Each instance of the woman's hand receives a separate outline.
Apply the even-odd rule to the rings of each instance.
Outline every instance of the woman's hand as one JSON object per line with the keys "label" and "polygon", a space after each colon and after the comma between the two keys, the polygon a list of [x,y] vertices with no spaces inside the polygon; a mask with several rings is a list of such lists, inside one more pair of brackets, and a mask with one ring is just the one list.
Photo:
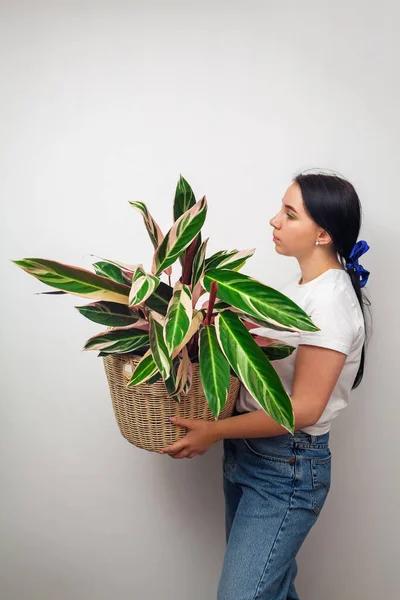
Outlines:
{"label": "woman's hand", "polygon": [[168,454],[173,458],[192,458],[198,454],[202,455],[215,443],[220,440],[215,434],[215,422],[201,419],[185,419],[178,417],[171,417],[170,420],[173,424],[182,427],[187,428],[188,432],[186,436],[169,446],[165,447],[159,451],[162,454]]}

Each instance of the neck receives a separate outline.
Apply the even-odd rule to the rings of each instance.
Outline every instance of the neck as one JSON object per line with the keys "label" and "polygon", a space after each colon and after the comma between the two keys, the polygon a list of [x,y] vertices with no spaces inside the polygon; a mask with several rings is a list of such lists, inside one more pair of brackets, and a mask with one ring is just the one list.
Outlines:
{"label": "neck", "polygon": [[302,273],[302,277],[299,283],[303,284],[313,280],[329,269],[339,269],[343,270],[343,267],[336,257],[326,253],[320,248],[316,248],[316,250],[310,255],[306,257],[297,258]]}

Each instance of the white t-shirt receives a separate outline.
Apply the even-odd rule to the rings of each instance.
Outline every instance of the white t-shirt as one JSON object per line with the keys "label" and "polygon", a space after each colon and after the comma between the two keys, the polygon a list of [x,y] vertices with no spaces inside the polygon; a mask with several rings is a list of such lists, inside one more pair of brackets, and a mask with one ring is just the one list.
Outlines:
{"label": "white t-shirt", "polygon": [[[301,273],[292,278],[278,290],[290,298],[306,312],[320,331],[314,332],[284,332],[265,327],[257,327],[249,331],[254,334],[280,340],[297,348],[289,357],[271,362],[279,376],[288,395],[292,394],[294,371],[298,344],[305,344],[329,348],[346,354],[347,358],[334,389],[323,413],[317,423],[302,430],[311,435],[322,435],[330,430],[332,420],[337,417],[338,413],[347,406],[350,392],[360,364],[361,353],[365,338],[364,318],[349,275],[344,269],[329,269],[306,284],[299,284]],[[246,412],[260,409],[260,405],[242,384],[236,406],[238,412]]]}

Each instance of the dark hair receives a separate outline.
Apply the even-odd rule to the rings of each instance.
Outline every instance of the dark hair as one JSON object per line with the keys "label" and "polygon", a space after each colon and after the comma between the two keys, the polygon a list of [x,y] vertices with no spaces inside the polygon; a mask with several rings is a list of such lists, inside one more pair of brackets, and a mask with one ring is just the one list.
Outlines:
{"label": "dark hair", "polygon": [[341,263],[349,275],[363,314],[366,338],[362,349],[360,365],[352,389],[356,388],[361,382],[364,373],[365,351],[367,340],[367,327],[365,306],[370,306],[370,301],[361,289],[359,277],[355,270],[346,268],[346,262],[349,262],[349,256],[357,240],[361,226],[362,214],[361,202],[352,184],[341,176],[322,173],[307,173],[303,172],[294,177],[293,182],[300,186],[304,205],[311,218],[331,236],[334,247]]}

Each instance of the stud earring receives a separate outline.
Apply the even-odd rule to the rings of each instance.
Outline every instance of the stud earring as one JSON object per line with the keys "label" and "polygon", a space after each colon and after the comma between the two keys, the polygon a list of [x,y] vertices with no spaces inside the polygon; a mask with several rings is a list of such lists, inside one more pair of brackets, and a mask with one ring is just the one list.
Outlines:
{"label": "stud earring", "polygon": [[320,242],[318,239],[316,242],[316,245],[319,245],[320,243]]}

